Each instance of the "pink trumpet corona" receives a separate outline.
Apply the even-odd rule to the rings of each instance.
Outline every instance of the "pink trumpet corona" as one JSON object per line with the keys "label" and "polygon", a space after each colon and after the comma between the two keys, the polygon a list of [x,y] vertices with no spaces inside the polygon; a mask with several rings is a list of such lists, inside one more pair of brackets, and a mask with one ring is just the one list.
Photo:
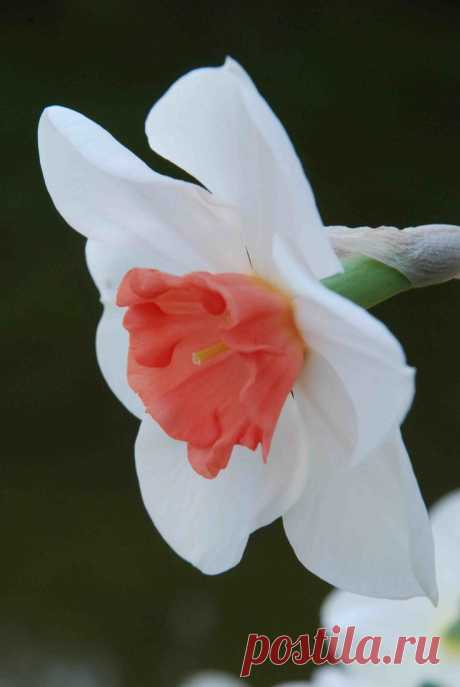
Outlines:
{"label": "pink trumpet corona", "polygon": [[255,277],[232,273],[216,274],[197,272],[179,278],[153,269],[133,269],[124,277],[118,291],[117,305],[129,307],[123,322],[130,335],[128,363],[128,380],[131,387],[141,398],[148,412],[172,438],[188,442],[188,458],[193,468],[204,477],[213,478],[227,465],[234,445],[238,444],[254,451],[261,443],[265,462],[268,457],[273,433],[284,402],[304,363],[305,345],[296,327],[290,298],[263,280]]}

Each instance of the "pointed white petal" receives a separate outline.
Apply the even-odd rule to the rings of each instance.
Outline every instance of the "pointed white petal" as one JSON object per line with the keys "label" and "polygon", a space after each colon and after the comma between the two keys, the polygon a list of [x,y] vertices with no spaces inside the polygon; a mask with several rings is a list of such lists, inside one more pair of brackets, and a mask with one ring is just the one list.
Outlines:
{"label": "pointed white petal", "polygon": [[72,227],[89,238],[120,246],[128,250],[141,239],[153,247],[156,252],[166,256],[173,255],[185,272],[197,269],[238,270],[246,267],[247,261],[238,231],[239,219],[231,208],[219,204],[213,196],[198,186],[174,180],[155,173],[101,127],[77,112],[58,106],[47,108],[42,114],[39,125],[39,146],[40,160],[47,188],[57,209]]}
{"label": "pointed white petal", "polygon": [[[337,470],[337,462],[332,456],[334,444],[318,425],[319,431],[311,433],[309,477],[302,497],[284,517],[285,530],[299,560],[309,569],[333,585],[355,593],[376,597],[401,599],[425,595],[435,600],[437,596],[432,535],[428,516],[399,431],[395,431],[366,461],[352,468]],[[309,412],[315,412],[312,405]]]}
{"label": "pointed white petal", "polygon": [[[395,425],[400,425],[411,404],[414,392],[414,371],[406,365],[403,351],[399,343],[384,325],[363,309],[309,279],[303,279],[303,295],[294,299],[297,325],[311,353],[307,356],[303,374],[298,383],[299,389],[315,406],[320,413],[326,431],[338,430],[337,438],[343,437],[344,456],[349,455],[354,463],[359,461],[381,442]],[[332,410],[340,402],[342,414]],[[330,381],[324,384],[323,375]]]}
{"label": "pointed white petal", "polygon": [[319,279],[341,271],[341,266],[329,242],[328,235],[322,224],[311,189],[298,158],[285,130],[244,70],[234,60],[228,59],[222,67],[197,69],[180,78],[153,107],[147,119],[146,130],[151,148],[187,171],[220,197],[238,206],[244,215],[244,239],[255,268],[260,275],[270,279],[273,271],[271,252],[272,236],[278,232],[294,247],[306,266]]}
{"label": "pointed white petal", "polygon": [[133,268],[151,268],[178,275],[182,274],[182,267],[175,260],[174,255],[164,256],[155,252],[149,244],[137,239],[128,250],[123,247],[89,239],[86,243],[86,258],[88,269],[100,293],[102,302],[115,304],[117,291],[122,279],[127,272]]}
{"label": "pointed white petal", "polygon": [[103,313],[98,325],[96,336],[96,353],[99,366],[106,381],[111,390],[125,407],[141,420],[145,415],[144,406],[140,399],[128,385],[127,376],[127,367],[129,335],[122,325],[124,310],[108,302],[104,307]]}
{"label": "pointed white petal", "polygon": [[259,454],[240,447],[235,448],[228,467],[212,480],[207,480],[193,471],[187,460],[185,443],[169,438],[149,416],[142,421],[136,444],[136,464],[144,504],[155,525],[163,537],[177,553],[207,574],[218,574],[236,565],[242,557],[249,535],[256,529],[270,522],[288,510],[298,497],[304,486],[307,465],[301,424],[295,404],[289,396],[276,429],[268,463],[264,464]]}

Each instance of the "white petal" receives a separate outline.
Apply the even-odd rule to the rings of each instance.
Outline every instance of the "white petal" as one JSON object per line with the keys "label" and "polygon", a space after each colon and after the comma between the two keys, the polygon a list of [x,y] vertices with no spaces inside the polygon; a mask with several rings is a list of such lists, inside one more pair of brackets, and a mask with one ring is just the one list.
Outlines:
{"label": "white petal", "polygon": [[155,268],[164,271],[178,274],[182,271],[175,261],[174,256],[166,257],[156,254],[149,244],[137,239],[127,250],[121,246],[108,244],[100,241],[88,240],[86,244],[86,258],[89,271],[101,295],[101,300],[105,307],[96,333],[96,350],[98,362],[105,380],[112,391],[128,410],[141,419],[145,416],[143,403],[127,384],[127,368],[129,336],[122,323],[126,309],[116,306],[116,294],[122,278],[131,269],[135,267]]}
{"label": "white petal", "polygon": [[301,425],[295,404],[289,396],[276,429],[268,463],[263,464],[260,454],[240,447],[235,448],[228,467],[213,480],[207,480],[193,471],[186,458],[186,445],[168,437],[149,416],[142,422],[136,444],[136,465],[144,503],[155,525],[164,538],[177,553],[207,574],[222,572],[236,565],[242,557],[249,535],[257,528],[267,524],[288,510],[302,491],[305,481],[307,463]]}
{"label": "white petal", "polygon": [[127,272],[133,268],[152,268],[178,275],[182,273],[181,265],[176,262],[173,255],[167,257],[155,252],[149,244],[140,240],[133,243],[128,250],[120,246],[107,244],[103,242],[89,239],[86,244],[86,260],[89,271],[100,293],[102,302],[115,304],[117,291],[122,279]]}
{"label": "white petal", "polygon": [[128,250],[120,246],[89,239],[86,244],[86,258],[89,271],[101,295],[101,300],[105,307],[96,333],[96,350],[98,362],[105,380],[112,391],[128,410],[141,419],[145,416],[143,404],[139,398],[128,385],[127,376],[127,367],[129,336],[122,324],[125,309],[116,306],[116,294],[122,278],[131,269],[135,267],[154,268],[169,272],[177,272],[179,268],[174,262],[173,258],[169,259],[157,255],[148,244],[139,239],[134,242]]}
{"label": "white petal", "polygon": [[222,67],[197,69],[180,78],[153,107],[147,119],[146,130],[151,147],[158,153],[186,170],[213,192],[242,209],[245,220],[243,229],[245,241],[256,271],[267,278],[272,277],[271,244],[273,234],[278,233],[295,246],[305,265],[320,279],[342,270],[341,265],[330,245],[327,233],[322,224],[311,189],[298,158],[285,130],[243,69],[234,60],[228,59]]}
{"label": "white petal", "polygon": [[[400,344],[384,325],[363,309],[309,279],[303,279],[303,294],[294,300],[297,325],[310,351],[302,375],[297,384],[300,391],[322,416],[325,431],[338,430],[345,440],[342,446],[353,462],[361,460],[373,449],[381,443],[395,425],[400,425],[410,406],[414,392],[414,371],[405,364],[405,358]],[[335,412],[340,399],[343,414]],[[328,382],[323,381],[323,373]]]}
{"label": "white petal", "polygon": [[237,270],[246,268],[247,261],[240,237],[238,217],[231,208],[221,205],[206,191],[195,185],[174,180],[154,172],[98,125],[77,112],[61,107],[50,107],[43,112],[39,125],[39,148],[41,165],[48,190],[57,209],[72,227],[87,237],[123,247],[128,251],[139,238],[152,246],[155,251],[166,256],[173,255],[185,272],[196,269]]}
{"label": "white petal", "polygon": [[96,335],[96,352],[98,363],[105,380],[112,391],[125,407],[137,417],[141,419],[145,417],[145,412],[143,404],[140,399],[128,385],[127,376],[127,368],[129,337],[128,333],[121,324],[125,310],[107,302],[104,308],[103,314],[99,322]]}
{"label": "white petal", "polygon": [[399,431],[381,445],[368,460],[352,468],[337,470],[337,463],[331,455],[335,445],[321,429],[316,435],[310,435],[311,457],[308,480],[302,497],[284,517],[286,533],[300,561],[313,572],[335,586],[362,595],[399,599],[428,595],[433,600],[437,596],[434,565],[433,541],[428,516],[403,443]]}
{"label": "white petal", "polygon": [[447,614],[450,611],[454,617],[450,620],[453,622],[457,619],[460,605],[460,490],[456,490],[444,497],[434,505],[431,511],[431,516],[435,540],[437,567],[440,585],[440,605],[445,606]]}

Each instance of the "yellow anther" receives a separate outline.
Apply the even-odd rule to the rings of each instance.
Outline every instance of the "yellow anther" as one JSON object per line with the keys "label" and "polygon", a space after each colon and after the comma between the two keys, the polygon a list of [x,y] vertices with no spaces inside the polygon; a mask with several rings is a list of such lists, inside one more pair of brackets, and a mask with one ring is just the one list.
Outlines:
{"label": "yellow anther", "polygon": [[192,360],[195,365],[200,365],[210,359],[222,353],[226,352],[230,348],[223,342],[219,342],[213,345],[196,352],[193,352],[192,356]]}

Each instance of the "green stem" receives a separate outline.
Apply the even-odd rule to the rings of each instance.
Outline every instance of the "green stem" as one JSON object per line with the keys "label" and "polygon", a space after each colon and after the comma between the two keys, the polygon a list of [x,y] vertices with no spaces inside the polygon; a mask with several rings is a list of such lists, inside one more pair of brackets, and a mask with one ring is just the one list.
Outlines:
{"label": "green stem", "polygon": [[343,261],[344,272],[332,276],[322,280],[323,284],[330,289],[367,309],[371,308],[397,294],[412,288],[409,280],[396,270],[376,260],[363,256],[357,256]]}

